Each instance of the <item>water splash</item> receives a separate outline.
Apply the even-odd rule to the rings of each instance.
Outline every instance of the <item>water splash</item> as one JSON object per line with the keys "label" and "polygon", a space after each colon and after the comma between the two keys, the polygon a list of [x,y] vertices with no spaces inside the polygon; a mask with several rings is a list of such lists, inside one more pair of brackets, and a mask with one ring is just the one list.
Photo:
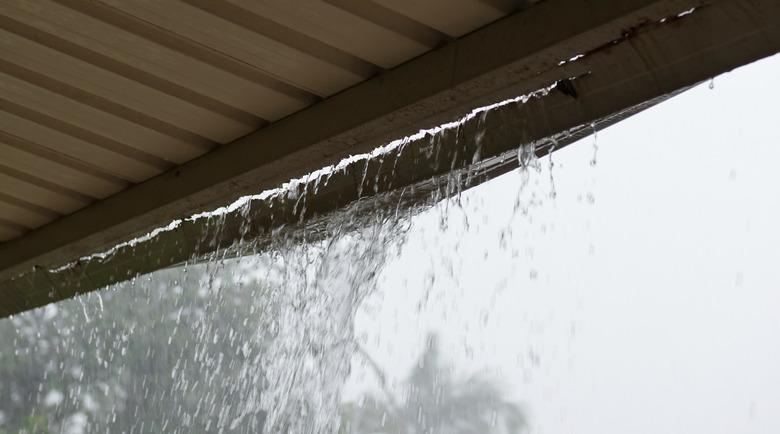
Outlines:
{"label": "water splash", "polygon": [[389,219],[379,218],[358,232],[337,234],[327,240],[308,245],[291,245],[280,247],[277,254],[268,258],[270,271],[269,289],[264,295],[264,311],[267,348],[260,360],[266,384],[259,404],[267,414],[266,432],[336,432],[339,422],[340,390],[350,371],[350,361],[355,349],[353,318],[363,299],[374,290],[378,274],[387,258],[403,240],[403,226]]}
{"label": "water splash", "polygon": [[552,138],[552,143],[548,155],[548,165],[549,177],[550,189],[549,196],[551,199],[555,199],[557,195],[555,184],[554,173],[553,175],[554,169],[553,155],[558,146],[557,140],[554,138]]}

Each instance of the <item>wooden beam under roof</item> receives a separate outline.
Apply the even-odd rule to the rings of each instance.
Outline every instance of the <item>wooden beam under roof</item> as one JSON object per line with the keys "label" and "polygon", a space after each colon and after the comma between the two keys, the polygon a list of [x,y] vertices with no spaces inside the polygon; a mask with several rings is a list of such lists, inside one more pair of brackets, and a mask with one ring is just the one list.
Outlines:
{"label": "wooden beam under roof", "polygon": [[[493,115],[481,157],[490,160],[525,142],[531,141],[602,120],[606,123],[616,120],[609,116],[627,110],[780,50],[780,4],[774,0],[623,0],[592,2],[584,0],[548,0],[468,35],[184,165],[8,243],[0,245],[0,316],[9,315],[176,263],[231,243],[248,233],[237,223],[230,225],[208,246],[196,240],[202,227],[193,225],[164,233],[145,248],[120,251],[114,256],[54,275],[43,270],[103,249],[195,212],[223,205],[243,195],[270,188],[356,153],[366,152],[388,141],[459,116],[476,107],[571,78],[576,97],[556,91],[516,113],[502,109]],[[358,198],[357,177],[347,174],[328,191],[309,199],[308,216],[324,215]],[[404,169],[378,189],[381,193],[441,175],[453,166],[415,165],[415,159],[404,159]],[[278,206],[271,214],[258,205],[253,233],[260,234],[271,226],[299,218]],[[438,145],[447,152],[455,152],[455,144],[465,147],[456,163],[464,167],[475,150],[455,137]],[[512,167],[498,164],[488,177]]]}

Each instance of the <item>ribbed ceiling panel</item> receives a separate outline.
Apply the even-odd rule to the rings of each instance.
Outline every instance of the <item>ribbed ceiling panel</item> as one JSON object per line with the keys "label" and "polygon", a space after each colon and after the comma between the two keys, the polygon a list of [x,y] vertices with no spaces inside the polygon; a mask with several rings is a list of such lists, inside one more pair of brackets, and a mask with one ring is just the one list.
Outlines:
{"label": "ribbed ceiling panel", "polygon": [[508,0],[233,0],[227,1],[193,0],[169,1],[147,0],[9,0],[0,2],[0,241],[16,238],[29,231],[160,174],[419,55],[505,15],[524,2]]}

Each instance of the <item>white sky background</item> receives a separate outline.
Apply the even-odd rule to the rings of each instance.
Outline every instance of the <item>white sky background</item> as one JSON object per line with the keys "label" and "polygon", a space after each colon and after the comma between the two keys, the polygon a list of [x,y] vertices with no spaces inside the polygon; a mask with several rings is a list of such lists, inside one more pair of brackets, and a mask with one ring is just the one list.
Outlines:
{"label": "white sky background", "polygon": [[[490,372],[528,409],[535,433],[780,433],[780,227],[780,106],[780,57],[776,56],[716,78],[713,91],[705,84],[597,134],[597,164],[591,168],[594,138],[588,138],[553,154],[556,198],[551,200],[548,159],[542,160],[543,172],[531,174],[530,186],[520,195],[524,203],[534,195],[541,203],[530,208],[528,215],[510,216],[521,184],[518,172],[506,175],[464,193],[464,211],[450,210],[448,230],[439,229],[439,210],[418,216],[400,257],[385,268],[380,288],[358,317],[357,330],[366,348],[399,385],[422,350],[427,330],[437,330],[457,373]],[[351,400],[370,383],[370,375],[357,368],[346,392]],[[472,225],[463,227],[464,215]]]}

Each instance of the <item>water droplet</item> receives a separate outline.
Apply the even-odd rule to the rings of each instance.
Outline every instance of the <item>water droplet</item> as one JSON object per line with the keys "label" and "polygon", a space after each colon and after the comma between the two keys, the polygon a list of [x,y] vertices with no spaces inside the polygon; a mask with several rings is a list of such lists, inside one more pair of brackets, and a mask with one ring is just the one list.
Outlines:
{"label": "water droplet", "polygon": [[598,147],[598,132],[596,128],[596,124],[591,122],[590,126],[592,130],[593,134],[593,155],[590,164],[593,167],[597,166]]}

